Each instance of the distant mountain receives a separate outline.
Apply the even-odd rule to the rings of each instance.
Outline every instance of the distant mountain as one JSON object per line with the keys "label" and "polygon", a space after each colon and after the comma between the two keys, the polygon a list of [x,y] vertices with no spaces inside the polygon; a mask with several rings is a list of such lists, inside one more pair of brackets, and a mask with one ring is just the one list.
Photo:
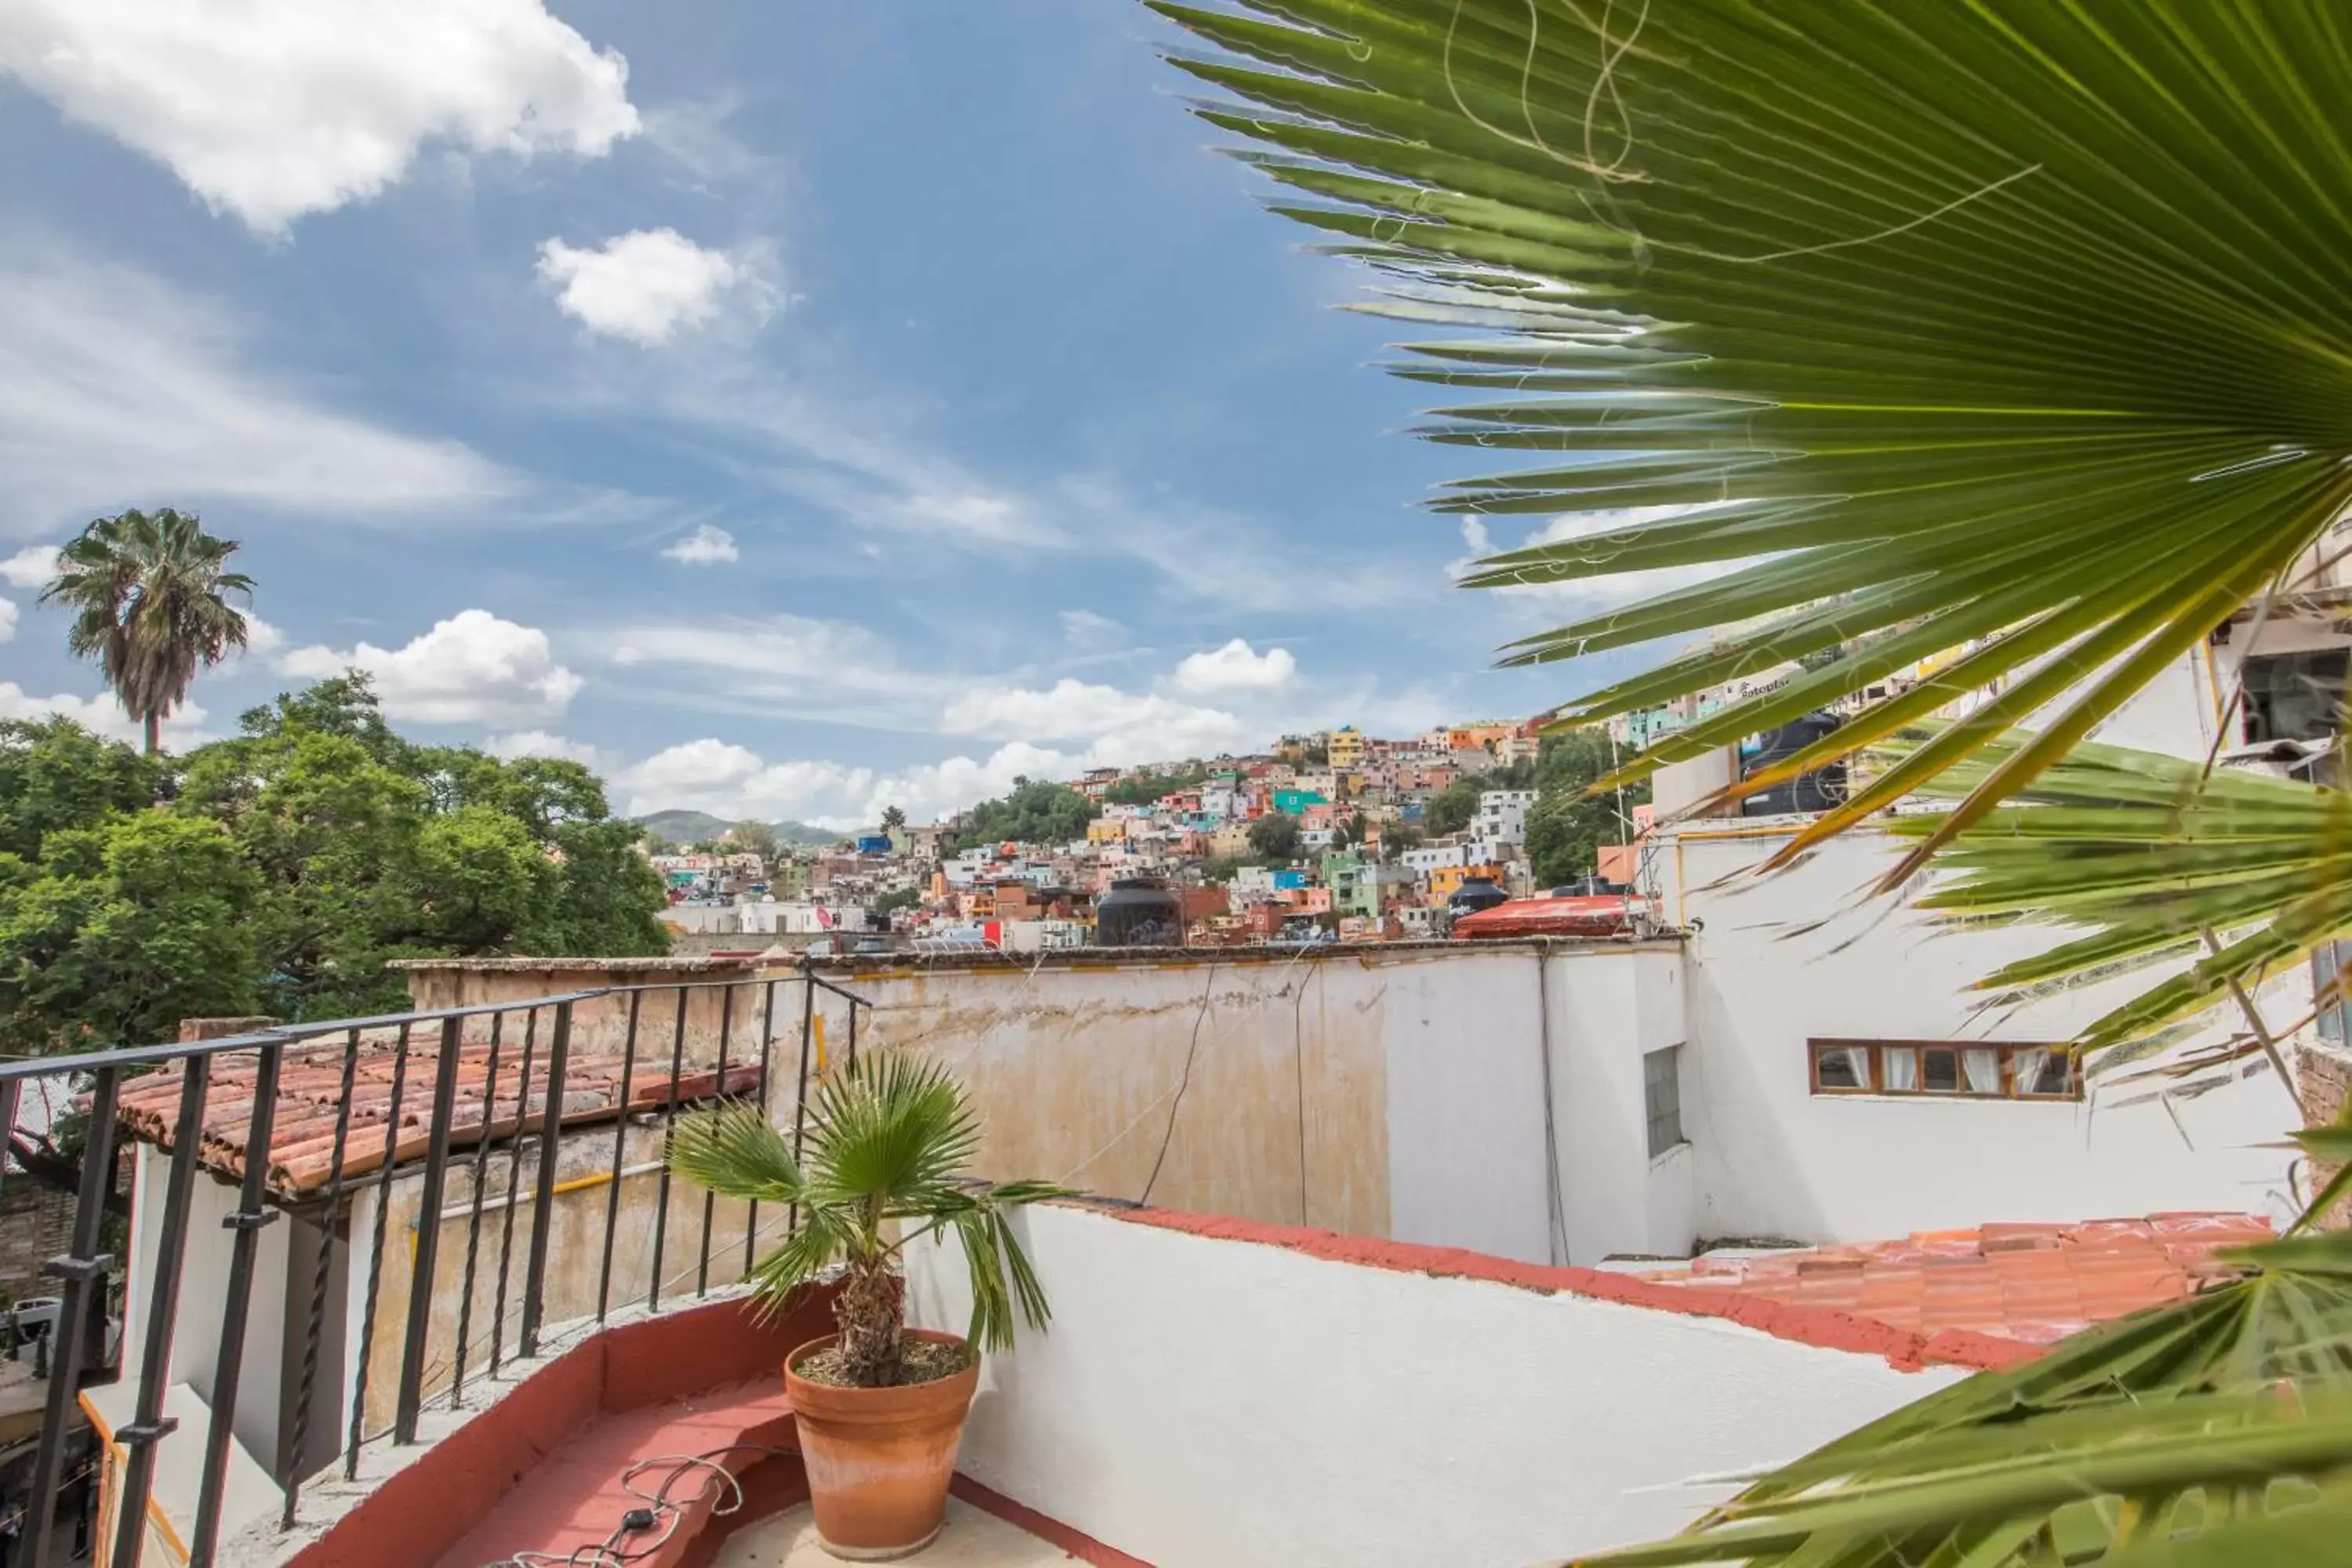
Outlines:
{"label": "distant mountain", "polygon": [[[698,810],[667,810],[631,819],[656,835],[672,843],[684,844],[714,839],[734,825],[729,820]],[[838,843],[847,835],[785,819],[769,825],[781,844],[823,847]]]}

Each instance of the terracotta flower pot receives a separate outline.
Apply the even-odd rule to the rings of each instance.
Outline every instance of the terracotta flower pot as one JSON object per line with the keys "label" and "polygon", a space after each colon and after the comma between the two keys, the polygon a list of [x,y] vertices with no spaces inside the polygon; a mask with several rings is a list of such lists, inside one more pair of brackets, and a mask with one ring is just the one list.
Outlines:
{"label": "terracotta flower pot", "polygon": [[[915,1384],[880,1388],[853,1387],[807,1381],[794,1370],[805,1357],[834,1345],[836,1336],[827,1336],[797,1347],[785,1360],[785,1377],[812,1495],[812,1505],[821,1545],[834,1556],[858,1561],[885,1560],[907,1555],[929,1544],[940,1531],[964,1422],[977,1384],[978,1358],[953,1375]],[[908,1328],[907,1339],[962,1345],[960,1335]]]}

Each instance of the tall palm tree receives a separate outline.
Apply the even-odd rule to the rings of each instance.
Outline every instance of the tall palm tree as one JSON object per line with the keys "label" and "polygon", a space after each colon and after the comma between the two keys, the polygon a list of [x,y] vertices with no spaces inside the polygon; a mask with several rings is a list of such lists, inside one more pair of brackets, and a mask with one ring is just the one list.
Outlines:
{"label": "tall palm tree", "polygon": [[[1438,509],[1532,528],[1465,579],[1484,587],[1648,574],[1678,585],[1512,645],[1507,661],[1533,664],[1727,628],[1559,710],[1567,723],[1597,721],[1794,663],[1798,674],[1654,744],[1630,773],[1705,753],[1950,653],[1936,677],[1869,703],[1832,735],[1736,786],[1747,793],[1900,736],[1893,763],[1791,843],[1791,855],[1903,796],[1929,790],[1954,804],[1916,829],[1888,886],[1948,851],[1936,901],[1958,917],[2062,918],[2091,932],[1989,982],[2026,988],[2201,952],[2201,959],[2095,1023],[2084,1045],[2118,1062],[2352,925],[2344,792],[2279,781],[2247,784],[2078,744],[2144,685],[2266,589],[2293,589],[2314,544],[2352,507],[2352,28],[2338,0],[2143,0],[2106,6],[2012,0],[1145,0],[1211,47],[1174,63],[1223,96],[1198,110],[1285,192],[1276,207],[1379,275],[1384,291],[1362,308],[1410,323],[1397,371],[1455,397],[1421,434],[1531,464],[1448,486]],[[1617,1555],[1622,1563],[1726,1562],[1853,1567],[2327,1562],[2352,1529],[2352,1235],[2315,1229],[2345,1190],[2339,1178],[2315,1196],[2294,1236],[2241,1256],[2237,1280],[2074,1340],[2032,1365],[1946,1390],[1763,1479],[1680,1538]],[[2309,1159],[2352,1163],[2352,1128],[2295,1132]],[[1915,735],[1916,725],[1973,692],[1967,716]]]}
{"label": "tall palm tree", "polygon": [[239,544],[205,533],[196,517],[166,507],[152,513],[134,510],[92,521],[59,552],[58,574],[40,595],[76,611],[68,643],[76,657],[95,659],[126,710],[142,723],[146,752],[159,751],[161,721],[182,702],[195,675],[248,642],[247,617],[227,603],[226,595],[251,595],[252,579],[224,568]]}

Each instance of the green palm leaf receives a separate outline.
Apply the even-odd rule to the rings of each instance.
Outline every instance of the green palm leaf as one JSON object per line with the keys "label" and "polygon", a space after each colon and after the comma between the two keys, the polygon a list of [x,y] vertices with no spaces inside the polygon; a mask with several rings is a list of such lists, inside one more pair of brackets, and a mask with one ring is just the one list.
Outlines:
{"label": "green palm leaf", "polygon": [[[2094,1054],[2147,1040],[2297,963],[2316,944],[2352,929],[2352,794],[2268,775],[2221,770],[2156,753],[2085,742],[1952,840],[1939,863],[1951,874],[1918,900],[1950,923],[2010,922],[2053,924],[2080,934],[1999,969],[1978,983],[2003,1004],[2198,955],[2194,961],[2090,1024],[2079,1039]],[[1967,797],[2031,742],[2014,735],[1984,743],[1974,756],[1923,784],[1925,795]],[[1888,825],[1897,836],[1927,842],[1945,830],[1948,816],[1896,815]],[[1902,760],[1934,742],[1917,734],[1883,753]]]}
{"label": "green palm leaf", "polygon": [[2021,1369],[1977,1376],[1886,1416],[1772,1474],[1674,1539],[1583,1559],[1611,1568],[1730,1562],[1885,1568],[1904,1564],[2016,1565],[2095,1562],[2111,1566],[2298,1561],[2260,1553],[2326,1539],[2352,1516],[2352,1240],[2333,1236],[2249,1249],[2239,1257],[2247,1272],[2200,1295],[2074,1336]]}
{"label": "green palm leaf", "polygon": [[196,674],[247,643],[247,618],[228,605],[226,595],[251,595],[252,579],[225,567],[239,544],[206,534],[194,516],[166,508],[152,513],[133,510],[94,521],[59,552],[58,576],[43,589],[42,601],[61,603],[74,611],[68,644],[76,657],[95,658],[127,710],[143,722],[148,752],[156,752],[161,720],[180,705]]}
{"label": "green palm leaf", "polygon": [[[1011,1218],[1020,1207],[1068,1194],[1059,1185],[1030,1180],[987,1184],[965,1174],[979,1152],[982,1128],[961,1087],[943,1066],[903,1052],[874,1051],[821,1084],[810,1103],[801,1158],[755,1104],[729,1104],[679,1119],[667,1157],[677,1173],[722,1196],[789,1205],[794,1226],[784,1240],[755,1266],[750,1278],[764,1310],[777,1313],[835,1264],[847,1267],[853,1280],[835,1306],[846,1331],[855,1321],[895,1345],[898,1313],[898,1259],[908,1244],[936,1232],[952,1231],[964,1252],[973,1304],[967,1339],[982,1351],[1010,1348],[1018,1319],[1041,1328],[1050,1318],[1045,1293]],[[878,1310],[880,1325],[858,1317]]]}
{"label": "green palm leaf", "polygon": [[1442,407],[1424,435],[1518,462],[1447,487],[1441,510],[1587,519],[1584,530],[1481,562],[1471,584],[1559,584],[1659,569],[1724,569],[1714,580],[1524,639],[1508,660],[1544,662],[1734,625],[1735,630],[1570,704],[1565,721],[1591,721],[1814,654],[1822,668],[1659,742],[1637,769],[1702,753],[1955,647],[1969,655],[1919,689],[1873,706],[1799,766],[1883,737],[1971,689],[1996,694],[1878,794],[1817,821],[1800,847],[1969,755],[2045,704],[2059,713],[1987,773],[1898,873],[2048,767],[2148,679],[2293,564],[2352,498],[2352,160],[2336,108],[2352,97],[2352,23],[2328,0],[2241,6],[2169,0],[2095,8],[2027,0],[1936,4],[1528,4],[1523,0],[1245,0],[1246,12],[1149,0],[1218,51],[1176,63],[1223,96],[1201,110],[1286,192],[1277,207],[1397,279],[1394,296],[1368,307],[1448,334],[1407,344],[1403,374],[1490,399]]}

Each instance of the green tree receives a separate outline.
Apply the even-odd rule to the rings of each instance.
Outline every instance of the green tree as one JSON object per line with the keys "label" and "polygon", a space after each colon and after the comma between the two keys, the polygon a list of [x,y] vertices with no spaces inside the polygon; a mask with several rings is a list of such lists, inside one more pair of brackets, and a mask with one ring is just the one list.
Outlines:
{"label": "green tree", "polygon": [[1475,778],[1460,779],[1432,795],[1423,807],[1422,826],[1430,836],[1442,836],[1458,833],[1465,829],[1475,816],[1485,781]]}
{"label": "green tree", "polygon": [[1118,780],[1106,789],[1102,797],[1108,804],[1147,805],[1156,802],[1168,794],[1192,787],[1205,781],[1209,774],[1205,765],[1195,764],[1167,773],[1147,773]]}
{"label": "green tree", "polygon": [[872,906],[877,911],[889,913],[916,907],[922,902],[922,894],[913,887],[887,890],[877,897]]}
{"label": "green tree", "polygon": [[0,1035],[11,1054],[32,1055],[113,1048],[173,1037],[183,1016],[252,1014],[257,1000],[260,964],[252,914],[259,883],[220,824],[150,809],[119,814],[98,826],[60,829],[47,836],[37,868],[9,858],[0,876]]}
{"label": "green tree", "polygon": [[885,807],[880,818],[880,825],[885,834],[894,834],[903,829],[907,824],[907,816],[903,808],[894,804]]}
{"label": "green tree", "polygon": [[1081,837],[1097,813],[1094,805],[1077,792],[1054,783],[1024,780],[1007,796],[982,802],[971,811],[963,837],[973,842],[1010,841],[1035,843],[1060,843]]}
{"label": "green tree", "polygon": [[735,852],[759,854],[764,861],[772,859],[779,854],[780,845],[773,828],[765,823],[747,820],[733,824],[729,830],[729,844]]}
{"label": "green tree", "polygon": [[1600,845],[1631,841],[1632,826],[1620,816],[1650,800],[1647,780],[1595,795],[1592,787],[1613,772],[1616,759],[1604,731],[1588,726],[1544,740],[1531,773],[1538,798],[1528,815],[1526,846],[1537,884],[1549,887],[1565,884],[1595,873]]}
{"label": "green tree", "polygon": [[157,762],[91,734],[68,721],[55,719],[44,721],[0,721],[0,852],[32,862],[40,859],[45,837],[58,830],[98,827],[118,815],[136,811],[154,800],[164,774]]}
{"label": "green tree", "polygon": [[1271,812],[1252,821],[1247,832],[1248,843],[1255,853],[1266,861],[1286,864],[1295,859],[1300,851],[1301,832],[1297,820],[1287,814]]}
{"label": "green tree", "polygon": [[160,750],[160,722],[181,703],[196,673],[247,645],[246,616],[227,604],[226,595],[251,593],[251,579],[225,566],[239,544],[205,534],[195,517],[166,508],[151,514],[136,510],[94,521],[59,552],[58,575],[41,592],[42,602],[59,602],[74,613],[68,643],[76,657],[96,659],[124,708],[142,724],[147,754]]}
{"label": "green tree", "polygon": [[656,954],[667,951],[661,880],[635,848],[636,826],[610,817],[602,784],[578,763],[554,759],[499,760],[468,749],[413,746],[384,728],[365,677],[353,674],[247,712],[240,737],[200,749],[185,757],[176,809],[223,823],[266,889],[252,916],[263,954],[269,1011],[301,1018],[399,1007],[405,987],[383,966],[395,958],[528,953]]}

